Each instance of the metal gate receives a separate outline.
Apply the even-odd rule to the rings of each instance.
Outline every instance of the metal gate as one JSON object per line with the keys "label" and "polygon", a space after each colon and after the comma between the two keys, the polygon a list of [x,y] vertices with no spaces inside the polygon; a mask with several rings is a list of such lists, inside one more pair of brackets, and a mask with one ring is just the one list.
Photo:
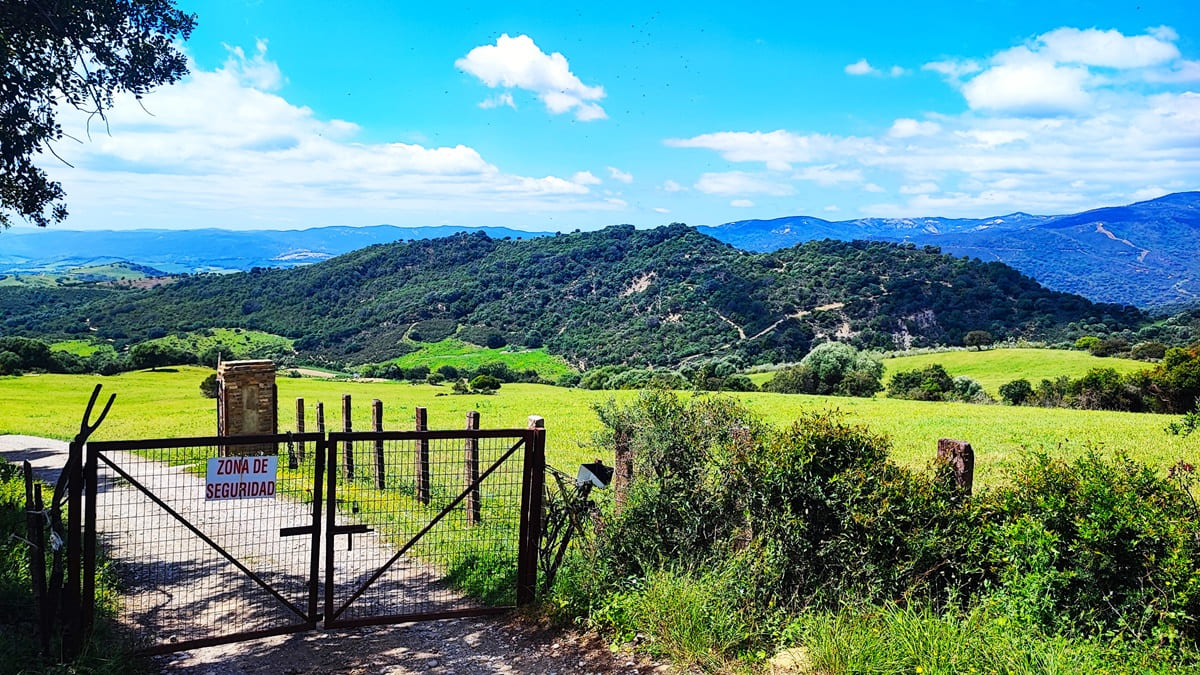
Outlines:
{"label": "metal gate", "polygon": [[[87,443],[81,481],[83,560],[82,608],[89,619],[93,607],[113,613],[137,635],[141,653],[162,653],[314,629],[493,614],[530,601],[534,594],[544,463],[544,428],[527,429],[293,434],[97,442]],[[213,488],[213,460],[219,475],[271,468],[273,488]],[[122,585],[119,598],[95,597],[96,574],[118,574]],[[102,550],[111,564],[98,569],[96,551]]]}

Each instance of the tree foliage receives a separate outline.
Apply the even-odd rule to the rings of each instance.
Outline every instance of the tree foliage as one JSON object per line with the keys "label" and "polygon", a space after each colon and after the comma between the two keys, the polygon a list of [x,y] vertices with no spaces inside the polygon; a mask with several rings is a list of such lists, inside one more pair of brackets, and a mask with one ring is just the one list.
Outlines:
{"label": "tree foliage", "polygon": [[0,225],[7,227],[13,214],[40,226],[66,219],[63,188],[37,165],[36,157],[66,136],[56,116],[67,104],[88,115],[102,118],[118,93],[129,93],[139,97],[158,85],[175,82],[187,72],[185,56],[174,44],[189,37],[196,18],[175,8],[172,0],[0,0],[0,211]]}

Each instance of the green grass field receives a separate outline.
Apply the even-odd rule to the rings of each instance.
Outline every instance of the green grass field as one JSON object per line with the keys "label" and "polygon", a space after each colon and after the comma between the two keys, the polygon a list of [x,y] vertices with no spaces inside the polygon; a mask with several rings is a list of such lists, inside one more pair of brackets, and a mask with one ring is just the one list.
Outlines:
{"label": "green grass field", "polygon": [[433,370],[443,365],[450,365],[461,370],[473,370],[486,363],[500,361],[506,363],[512,370],[520,372],[529,369],[537,371],[541,377],[552,380],[573,370],[562,358],[548,354],[544,348],[534,349],[515,349],[509,348],[487,349],[452,338],[433,343],[419,343],[420,349],[393,360],[401,367],[410,368],[423,364]]}
{"label": "green grass field", "polygon": [[1112,368],[1121,373],[1134,372],[1153,367],[1151,363],[1127,359],[1096,357],[1085,351],[1075,351],[1025,348],[976,351],[955,351],[891,358],[884,361],[885,370],[884,379],[885,383],[894,373],[923,368],[933,364],[941,364],[951,376],[965,375],[979,381],[990,394],[996,395],[1000,386],[1016,379],[1026,378],[1035,386],[1043,379],[1052,379],[1064,375],[1074,378],[1081,377],[1093,368]]}
{"label": "green grass field", "polygon": [[[1028,450],[1042,449],[1070,458],[1093,446],[1108,454],[1121,452],[1163,469],[1181,459],[1200,461],[1200,433],[1182,439],[1163,431],[1172,416],[1127,413],[876,399],[749,393],[735,396],[775,425],[786,425],[806,410],[833,408],[891,438],[898,462],[920,468],[934,456],[939,437],[971,441],[976,451],[978,480],[985,483],[999,476],[998,470]],[[340,429],[341,395],[350,393],[353,403],[352,429],[368,430],[371,399],[384,401],[384,429],[412,429],[414,407],[427,407],[430,428],[460,428],[469,410],[479,410],[484,428],[524,427],[529,414],[546,417],[549,463],[564,470],[597,457],[612,462],[592,444],[592,435],[600,426],[591,406],[612,397],[626,401],[638,395],[633,391],[605,392],[525,384],[507,384],[495,395],[449,396],[450,387],[383,382],[362,382],[278,377],[281,431],[294,428],[295,398],[304,397],[308,414],[308,429],[312,429],[315,402],[324,402],[328,429]],[[116,393],[118,398],[107,420],[94,436],[95,440],[214,435],[216,430],[215,401],[201,397],[198,384],[211,371],[197,366],[166,370],[133,372],[110,377],[45,375],[0,378],[0,434],[29,434],[68,439],[74,435],[93,385],[102,382],[105,394]]]}

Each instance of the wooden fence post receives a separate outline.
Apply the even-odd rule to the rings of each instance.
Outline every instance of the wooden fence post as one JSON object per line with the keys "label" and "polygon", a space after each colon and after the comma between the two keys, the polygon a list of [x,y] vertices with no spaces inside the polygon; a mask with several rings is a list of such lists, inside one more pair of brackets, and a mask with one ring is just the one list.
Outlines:
{"label": "wooden fence post", "polygon": [[[343,446],[343,458],[344,476],[346,480],[352,480],[354,476],[353,442],[349,440],[345,440]],[[343,432],[349,433],[352,431],[351,412],[351,394],[343,394],[342,399]]]}
{"label": "wooden fence post", "polygon": [[634,472],[633,457],[630,447],[630,433],[623,429],[616,429],[615,439],[614,468],[613,485],[615,510],[618,514],[625,506],[630,485],[633,479]]}
{"label": "wooden fence post", "polygon": [[[305,431],[305,416],[304,399],[299,396],[296,400],[296,432],[302,435]],[[306,453],[305,441],[299,441],[297,447],[298,460],[303,463]]]}
{"label": "wooden fence post", "polygon": [[315,409],[316,425],[316,431],[320,434],[324,434],[326,430],[325,424],[324,407],[323,402],[318,402]]}
{"label": "wooden fence post", "polygon": [[[472,437],[465,440],[465,482],[466,486],[474,485],[479,478],[479,439]],[[476,485],[469,492],[466,499],[465,506],[468,525],[478,525],[481,521],[481,500],[480,487]],[[480,413],[476,411],[468,411],[466,415],[466,428],[470,431],[480,429]]]}
{"label": "wooden fence post", "polygon": [[[422,438],[417,441],[417,452],[415,460],[416,499],[423,504],[429,505],[430,501],[430,490],[429,439]],[[415,426],[417,431],[427,431],[427,409],[423,407],[415,407]]]}
{"label": "wooden fence post", "polygon": [[963,441],[948,439],[939,439],[937,451],[938,460],[946,462],[952,470],[956,486],[966,497],[971,495],[973,486],[974,454],[973,449],[970,443]]}
{"label": "wooden fence post", "polygon": [[[382,439],[377,439],[374,443],[375,487],[379,490],[385,490],[386,484],[384,442]],[[372,420],[373,430],[378,433],[383,431],[383,402],[379,399],[374,399],[372,405]]]}

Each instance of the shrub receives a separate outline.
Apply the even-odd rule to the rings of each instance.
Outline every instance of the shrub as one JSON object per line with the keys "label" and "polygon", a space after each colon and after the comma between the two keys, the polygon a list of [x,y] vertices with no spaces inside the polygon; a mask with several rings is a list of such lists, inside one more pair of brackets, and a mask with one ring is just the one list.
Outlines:
{"label": "shrub", "polygon": [[1033,389],[1029,381],[1024,379],[1018,379],[1000,386],[999,391],[1000,396],[1003,400],[1011,405],[1021,405],[1032,398],[1033,394]]}
{"label": "shrub", "polygon": [[888,397],[914,400],[935,401],[944,400],[954,394],[954,382],[941,364],[932,364],[922,369],[897,372],[887,384],[887,393]]}
{"label": "shrub", "polygon": [[1200,615],[1200,516],[1190,494],[1193,476],[1189,466],[1181,466],[1165,479],[1146,466],[1121,456],[1109,462],[1093,452],[1070,463],[1035,453],[1015,470],[1011,483],[989,496],[988,509],[996,514],[989,519],[990,558],[999,571],[1000,597],[1012,614],[1049,630],[1088,634],[1114,632],[1139,640],[1198,639],[1200,630],[1193,618]]}
{"label": "shrub", "polygon": [[499,379],[490,375],[478,375],[470,381],[470,388],[475,391],[480,392],[486,392],[491,393],[501,388],[501,383]]}
{"label": "shrub", "polygon": [[213,399],[217,398],[218,392],[217,373],[211,373],[201,381],[199,386],[201,393],[204,397]]}
{"label": "shrub", "polygon": [[763,390],[779,393],[798,393],[870,397],[882,389],[880,382],[883,371],[882,362],[846,344],[837,342],[827,342],[816,346],[798,365],[780,371],[763,386]]}
{"label": "shrub", "polygon": [[952,394],[954,398],[964,402],[975,403],[986,403],[994,401],[984,390],[982,386],[979,382],[968,376],[955,376],[953,380]]}

